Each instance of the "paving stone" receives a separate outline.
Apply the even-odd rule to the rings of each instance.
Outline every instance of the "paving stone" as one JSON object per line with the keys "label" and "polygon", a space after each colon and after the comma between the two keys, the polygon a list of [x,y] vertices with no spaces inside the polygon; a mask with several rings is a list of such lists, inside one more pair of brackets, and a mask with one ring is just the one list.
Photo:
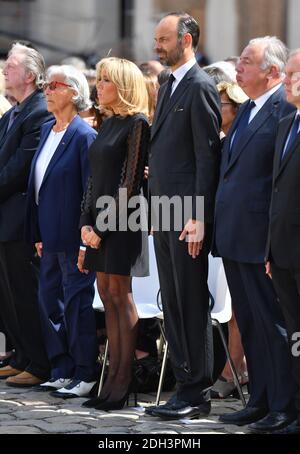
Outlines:
{"label": "paving stone", "polygon": [[16,426],[2,427],[1,425],[0,430],[0,434],[40,434],[43,432],[42,431],[35,427],[27,426]]}
{"label": "paving stone", "polygon": [[[217,420],[221,413],[228,413],[242,409],[241,402],[234,399],[226,400],[214,400],[212,406],[212,413],[205,419],[194,421],[190,424],[185,424],[181,421],[164,421],[144,414],[144,408],[155,402],[155,394],[139,395],[139,407],[126,407],[121,410],[108,412],[86,409],[80,405],[87,399],[85,398],[64,400],[54,398],[48,393],[41,393],[31,389],[16,389],[7,387],[5,382],[0,382],[0,433],[47,433],[106,434],[180,434],[229,433],[247,433],[247,429],[231,425],[225,426]],[[172,393],[163,393],[161,404],[170,398]]]}

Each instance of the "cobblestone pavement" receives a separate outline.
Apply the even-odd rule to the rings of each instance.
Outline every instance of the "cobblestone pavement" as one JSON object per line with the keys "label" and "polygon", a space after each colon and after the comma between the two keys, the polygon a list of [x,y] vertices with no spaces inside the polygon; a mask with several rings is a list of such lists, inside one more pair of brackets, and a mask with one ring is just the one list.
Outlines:
{"label": "cobblestone pavement", "polygon": [[[247,429],[234,426],[226,426],[218,421],[218,414],[235,411],[242,408],[240,401],[233,399],[223,401],[213,400],[212,411],[208,418],[184,422],[180,421],[164,421],[144,414],[144,408],[154,403],[155,399],[154,393],[146,395],[138,394],[139,407],[126,407],[122,410],[107,412],[86,409],[80,405],[87,399],[81,398],[64,400],[52,397],[46,392],[40,392],[30,389],[21,389],[8,387],[2,379],[0,385],[0,434],[55,434],[60,433],[79,434],[196,434],[213,433],[217,434],[236,433],[242,434],[247,433]],[[162,396],[162,402],[171,395],[165,392]]]}

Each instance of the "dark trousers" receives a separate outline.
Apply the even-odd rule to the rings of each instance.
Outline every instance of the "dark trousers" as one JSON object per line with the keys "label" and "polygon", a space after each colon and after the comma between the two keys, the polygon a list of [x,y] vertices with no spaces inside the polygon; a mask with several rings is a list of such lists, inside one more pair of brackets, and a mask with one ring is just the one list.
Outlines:
{"label": "dark trousers", "polygon": [[212,384],[212,373],[213,361],[211,321],[209,311],[209,295],[207,283],[208,263],[208,250],[207,245],[196,259],[192,259],[188,254],[187,243],[178,239],[180,232],[154,232],[154,239],[163,307],[166,333],[169,344],[171,361],[178,386],[178,398],[197,405],[210,397],[208,389]]}
{"label": "dark trousers", "polygon": [[293,377],[297,385],[297,389],[295,395],[295,404],[298,415],[300,418],[300,269],[283,269],[272,263],[272,275],[274,286],[279,298],[279,302],[285,319],[290,347]]}
{"label": "dark trousers", "polygon": [[33,248],[22,242],[0,242],[0,293],[2,297],[0,304],[0,310],[5,329],[15,348],[15,352],[10,362],[11,366],[20,370],[25,370],[42,379],[47,379],[49,375],[49,364],[42,337],[37,294],[38,280],[38,269],[34,262]]}
{"label": "dark trousers", "polygon": [[95,317],[92,305],[94,296],[95,273],[83,274],[78,271],[77,264],[77,253],[52,253],[43,251],[40,269],[40,283],[39,298],[43,332],[48,355],[51,365],[51,378],[76,378],[87,382],[96,379],[96,369],[97,347]]}
{"label": "dark trousers", "polygon": [[276,294],[271,281],[265,273],[264,264],[246,264],[223,259],[226,276],[232,299],[233,306],[241,336],[247,362],[250,385],[250,399],[247,406],[264,408],[270,411],[287,411],[293,408],[292,399],[295,387],[292,376],[285,325]]}

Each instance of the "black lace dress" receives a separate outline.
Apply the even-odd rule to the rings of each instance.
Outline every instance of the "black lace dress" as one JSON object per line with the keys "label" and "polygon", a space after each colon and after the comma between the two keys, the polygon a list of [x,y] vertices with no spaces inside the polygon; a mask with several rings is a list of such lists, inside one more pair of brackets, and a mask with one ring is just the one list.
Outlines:
{"label": "black lace dress", "polygon": [[[147,229],[134,231],[128,229],[124,232],[124,212],[127,220],[133,212],[137,213],[137,208],[128,208],[125,212],[123,195],[119,197],[119,188],[127,190],[127,200],[134,196],[142,194],[142,188],[144,169],[147,157],[149,138],[149,125],[145,117],[141,114],[125,117],[113,116],[105,120],[99,132],[98,136],[89,149],[89,157],[91,168],[91,175],[82,204],[82,213],[79,227],[89,224],[102,239],[99,250],[88,247],[86,251],[85,266],[87,270],[130,276],[145,276],[149,275],[148,264],[148,234]],[[109,196],[114,198],[99,207],[99,200],[100,196]],[[144,207],[139,206],[139,215],[143,214],[145,217]],[[108,221],[116,218],[113,228]],[[98,208],[95,206],[98,199]],[[113,216],[116,211],[117,217]]]}

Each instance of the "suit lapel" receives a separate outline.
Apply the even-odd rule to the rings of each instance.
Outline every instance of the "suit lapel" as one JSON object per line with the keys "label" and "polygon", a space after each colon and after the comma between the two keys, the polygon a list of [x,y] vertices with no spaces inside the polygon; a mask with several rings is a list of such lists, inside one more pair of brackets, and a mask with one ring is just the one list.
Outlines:
{"label": "suit lapel", "polygon": [[[285,122],[280,129],[280,133],[278,137],[275,151],[274,162],[274,175],[276,179],[278,177],[277,176],[282,166],[281,158],[283,149],[287,139],[289,131],[294,120],[295,114],[293,113]],[[285,161],[284,159],[283,162]]]}
{"label": "suit lapel", "polygon": [[174,107],[176,103],[185,91],[189,85],[189,81],[193,76],[196,69],[196,65],[194,65],[186,74],[180,82],[176,88],[170,99],[166,105],[164,103],[164,98],[167,86],[165,87],[163,95],[161,96],[157,107],[154,121],[152,126],[151,141],[163,123],[166,118],[168,114]]}
{"label": "suit lapel", "polygon": [[[229,162],[226,171],[230,170],[235,164],[241,154],[242,153],[254,134],[260,129],[272,114],[278,103],[277,95],[274,100],[274,95],[269,98],[269,99],[265,104],[255,116],[248,126],[247,131],[239,137],[236,146],[238,150]],[[274,93],[277,94],[277,92]]]}
{"label": "suit lapel", "polygon": [[275,175],[275,179],[278,178],[281,173],[284,169],[294,153],[295,153],[300,144],[300,134],[299,132],[290,150],[289,149],[281,161],[281,156],[283,148],[285,144],[289,131],[294,120],[295,115],[293,115],[292,119],[288,123],[288,128],[286,128],[284,136],[282,141],[281,148],[278,148],[276,155],[276,159],[278,158],[277,170]]}
{"label": "suit lapel", "polygon": [[54,167],[61,157],[65,151],[67,147],[68,144],[72,138],[77,129],[80,122],[80,117],[77,115],[70,124],[62,138],[62,139],[57,148],[54,154],[51,159],[49,164],[47,168],[42,182],[40,190],[43,186],[49,175]]}
{"label": "suit lapel", "polygon": [[1,120],[2,126],[1,124],[0,139],[0,149],[3,143],[6,138],[7,127],[9,122],[10,116],[12,109],[9,110],[9,111],[5,113]]}

